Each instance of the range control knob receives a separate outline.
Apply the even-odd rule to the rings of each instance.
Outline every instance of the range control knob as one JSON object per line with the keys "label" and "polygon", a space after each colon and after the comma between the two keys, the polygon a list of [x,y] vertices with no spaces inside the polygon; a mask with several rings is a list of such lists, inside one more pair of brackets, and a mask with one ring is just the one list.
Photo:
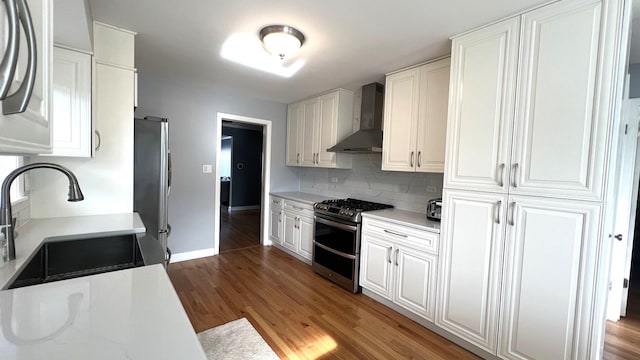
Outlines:
{"label": "range control knob", "polygon": [[348,216],[353,216],[354,214],[354,212],[353,211],[349,211],[348,214]]}

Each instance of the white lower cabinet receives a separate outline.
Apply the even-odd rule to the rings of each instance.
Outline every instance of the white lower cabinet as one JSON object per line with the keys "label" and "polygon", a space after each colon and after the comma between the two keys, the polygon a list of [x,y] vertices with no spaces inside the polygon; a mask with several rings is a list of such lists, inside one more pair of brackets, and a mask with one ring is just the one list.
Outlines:
{"label": "white lower cabinet", "polygon": [[440,269],[438,296],[438,312],[435,320],[436,324],[484,350],[495,354],[497,334],[497,320],[499,308],[504,236],[504,210],[507,200],[507,195],[458,191],[444,191],[443,203],[447,205],[444,210],[441,228]]}
{"label": "white lower cabinet", "polygon": [[593,294],[595,286],[601,204],[593,202],[525,196],[516,196],[444,189],[445,212],[443,216],[438,305],[436,324],[462,339],[504,359],[592,359],[589,346],[593,340],[591,333],[593,327],[592,310],[594,305]]}
{"label": "white lower cabinet", "polygon": [[286,248],[292,251],[296,251],[298,242],[299,232],[297,228],[298,217],[294,214],[285,211],[283,218],[283,227],[284,231],[282,241],[282,245]]}
{"label": "white lower cabinet", "polygon": [[312,205],[271,196],[270,209],[270,238],[274,244],[305,260],[311,261],[313,248],[313,234],[314,230],[313,209]]}
{"label": "white lower cabinet", "polygon": [[[424,231],[421,235],[430,240],[426,242],[421,240],[412,239],[412,235],[416,235],[416,230],[412,228],[405,228],[396,224],[389,225],[382,221],[364,218],[363,223],[361,254],[360,286],[429,321],[433,321],[435,310],[435,299],[437,260],[437,254],[426,248],[424,243],[437,243],[438,234]],[[380,235],[377,230],[381,228],[387,230],[386,235]]]}
{"label": "white lower cabinet", "polygon": [[594,325],[593,320],[594,293],[598,252],[598,239],[601,205],[597,203],[559,199],[553,199],[519,196],[511,196],[509,206],[512,210],[511,221],[508,226],[505,256],[505,273],[501,306],[501,333],[499,337],[498,356],[508,359],[594,359],[588,348],[593,340],[590,333]]}
{"label": "white lower cabinet", "polygon": [[270,200],[269,219],[269,238],[273,243],[280,244],[282,243],[283,233],[283,212],[282,207],[283,199],[276,197],[271,196]]}

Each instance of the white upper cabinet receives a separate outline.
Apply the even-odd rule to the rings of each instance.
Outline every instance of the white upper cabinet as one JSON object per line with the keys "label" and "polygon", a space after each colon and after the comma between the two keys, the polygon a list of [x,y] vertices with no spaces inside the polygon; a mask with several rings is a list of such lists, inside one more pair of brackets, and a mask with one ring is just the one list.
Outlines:
{"label": "white upper cabinet", "polygon": [[549,196],[567,196],[578,199],[599,200],[603,199],[604,168],[612,98],[611,52],[601,30],[603,9],[601,2],[592,0],[558,2],[535,10],[518,17],[454,38],[452,52],[452,88],[450,98],[445,187],[451,188]]}
{"label": "white upper cabinet", "polygon": [[304,119],[302,103],[297,103],[288,105],[287,131],[286,148],[286,166],[300,166],[301,162],[302,135],[302,131],[303,127],[301,123]]}
{"label": "white upper cabinet", "polygon": [[386,80],[385,92],[382,170],[414,171],[418,115],[419,97],[420,67],[389,75]]}
{"label": "white upper cabinet", "polygon": [[51,155],[60,156],[92,157],[92,133],[91,101],[92,57],[88,54],[54,46],[53,85],[53,131],[53,147]]}
{"label": "white upper cabinet", "polygon": [[320,102],[318,98],[315,98],[302,102],[303,111],[302,132],[302,137],[301,139],[302,143],[301,162],[302,166],[315,166],[318,139],[319,121]]}
{"label": "white upper cabinet", "polygon": [[522,54],[520,64],[517,109],[515,127],[515,143],[511,168],[513,176],[511,193],[557,195],[596,200],[602,198],[603,173],[608,125],[608,117],[600,116],[597,111],[602,99],[611,95],[605,86],[596,91],[600,81],[598,74],[602,67],[598,60],[599,53],[604,50],[600,41],[600,30],[602,7],[601,1],[582,1],[578,7],[575,2],[562,2],[527,13],[523,17]]}
{"label": "white upper cabinet", "polygon": [[505,359],[589,359],[594,357],[589,355],[590,332],[593,326],[594,287],[598,254],[598,230],[601,205],[597,203],[524,196],[510,196],[505,259],[505,274],[502,299],[502,316],[498,355]]}
{"label": "white upper cabinet", "polygon": [[352,133],[353,113],[353,92],[342,89],[338,89],[328,93],[288,105],[287,135],[286,165],[291,166],[334,168],[351,168],[352,163],[350,154],[327,152],[327,149],[333,146],[338,142]]}
{"label": "white upper cabinet", "polygon": [[[18,25],[19,47],[16,69],[7,96],[1,103],[2,112],[0,116],[0,153],[17,153],[28,154],[47,153],[51,151],[50,121],[51,117],[51,83],[53,20],[52,22],[53,7],[52,0],[27,0],[35,35],[35,44],[30,44],[25,34],[26,30],[24,24]],[[2,42],[2,48],[6,49],[8,42],[8,19],[6,7],[2,6],[0,10],[0,38]],[[28,87],[30,77],[32,79],[33,89],[27,106],[24,112],[14,113],[20,107],[15,105],[25,99],[28,92],[20,91]],[[35,62],[29,62],[31,52],[36,56]],[[35,53],[29,49],[31,45],[35,48]],[[36,66],[31,69],[30,64]]]}
{"label": "white upper cabinet", "polygon": [[315,140],[317,140],[317,146],[316,165],[323,167],[335,167],[336,158],[336,153],[325,151],[329,148],[336,144],[338,132],[337,126],[339,97],[337,92],[332,92],[319,98],[320,108],[317,132],[318,130],[318,135]]}
{"label": "white upper cabinet", "polygon": [[417,172],[443,172],[444,166],[448,94],[450,66],[450,59],[446,58],[438,61],[391,74],[386,78],[385,95],[382,170]]}
{"label": "white upper cabinet", "polygon": [[444,181],[444,187],[490,191],[507,191],[511,132],[513,120],[520,23],[519,18],[512,18],[455,38],[452,43],[451,75],[447,137],[446,166]]}

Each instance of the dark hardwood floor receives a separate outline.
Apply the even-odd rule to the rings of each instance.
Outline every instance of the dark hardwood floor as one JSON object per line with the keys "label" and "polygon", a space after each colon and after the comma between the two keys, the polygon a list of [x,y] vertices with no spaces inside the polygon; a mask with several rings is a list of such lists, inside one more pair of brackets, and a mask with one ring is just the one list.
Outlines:
{"label": "dark hardwood floor", "polygon": [[256,246],[260,245],[260,210],[255,210],[237,211],[230,213],[226,210],[226,207],[221,207],[220,212],[220,253]]}
{"label": "dark hardwood floor", "polygon": [[472,354],[405,317],[361,294],[352,294],[313,273],[310,267],[274,247],[253,247],[226,253],[217,256],[172,264],[168,267],[170,277],[194,327],[197,332],[243,317],[247,318],[278,355],[284,359],[393,359],[402,358],[425,359],[479,359]]}

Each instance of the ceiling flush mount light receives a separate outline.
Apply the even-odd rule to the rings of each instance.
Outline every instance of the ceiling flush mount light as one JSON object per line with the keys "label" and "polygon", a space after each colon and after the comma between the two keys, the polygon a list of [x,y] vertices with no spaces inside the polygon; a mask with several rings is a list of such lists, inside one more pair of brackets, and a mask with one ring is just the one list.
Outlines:
{"label": "ceiling flush mount light", "polygon": [[261,29],[259,35],[265,49],[273,56],[278,56],[281,60],[290,55],[301,47],[305,40],[304,35],[298,30],[290,26],[284,25],[271,25]]}

